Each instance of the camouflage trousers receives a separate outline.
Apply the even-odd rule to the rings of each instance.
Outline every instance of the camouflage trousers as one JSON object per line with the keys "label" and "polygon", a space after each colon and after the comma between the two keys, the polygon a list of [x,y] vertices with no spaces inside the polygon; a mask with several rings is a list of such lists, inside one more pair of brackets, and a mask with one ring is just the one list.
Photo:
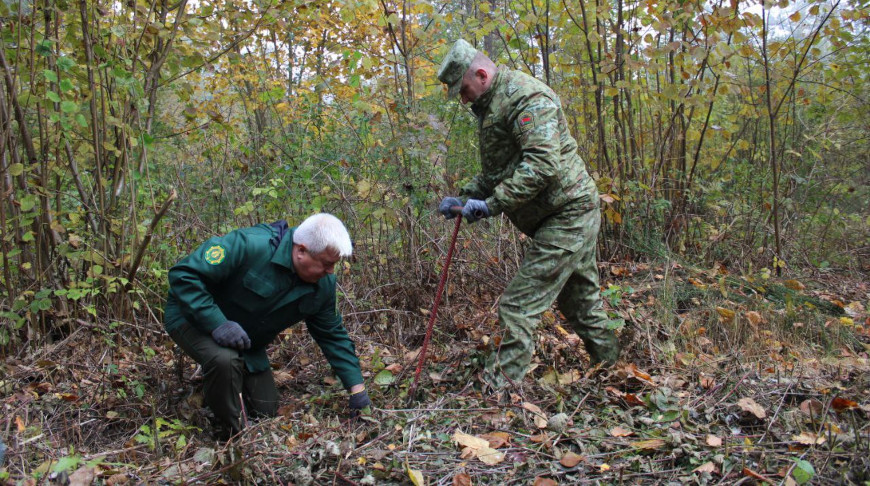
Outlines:
{"label": "camouflage trousers", "polygon": [[[498,350],[488,357],[483,379],[495,391],[512,384],[519,384],[527,372],[535,347],[535,330],[543,313],[550,309],[555,300],[571,327],[580,336],[593,363],[614,364],[619,355],[619,344],[614,331],[608,328],[609,319],[601,302],[595,251],[600,219],[600,212],[596,203],[594,208],[575,216],[571,223],[579,240],[575,244],[558,246],[534,240],[527,249],[521,266],[501,297],[499,309],[499,320],[503,336]],[[561,246],[574,247],[567,250]]]}

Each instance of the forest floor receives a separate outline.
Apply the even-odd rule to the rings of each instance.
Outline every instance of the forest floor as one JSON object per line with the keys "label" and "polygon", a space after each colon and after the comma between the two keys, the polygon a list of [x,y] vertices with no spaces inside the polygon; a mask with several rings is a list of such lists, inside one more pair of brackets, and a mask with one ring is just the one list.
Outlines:
{"label": "forest floor", "polygon": [[534,368],[520,387],[500,402],[476,391],[481,360],[496,339],[495,302],[464,302],[452,297],[441,312],[418,394],[409,402],[407,395],[419,350],[373,341],[369,328],[349,321],[375,406],[372,415],[353,422],[347,419],[346,395],[305,331],[300,327],[283,333],[271,352],[282,400],[278,418],[256,422],[228,443],[215,440],[208,412],[202,408],[201,377],[195,363],[179,357],[157,323],[78,323],[71,333],[33,354],[10,357],[0,365],[0,436],[9,447],[0,470],[0,484],[207,484],[224,483],[357,485],[368,484],[462,485],[643,484],[870,484],[870,319],[865,308],[870,302],[868,281],[818,276],[797,280],[730,275],[723,268],[691,269],[675,265],[626,265],[606,265],[605,298],[609,309],[625,318],[623,362],[609,369],[590,368],[580,342],[557,313],[547,312],[540,326]]}

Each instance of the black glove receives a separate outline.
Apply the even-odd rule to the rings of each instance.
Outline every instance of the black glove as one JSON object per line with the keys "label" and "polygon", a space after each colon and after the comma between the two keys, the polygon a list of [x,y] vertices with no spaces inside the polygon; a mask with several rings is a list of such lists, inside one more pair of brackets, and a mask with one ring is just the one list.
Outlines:
{"label": "black glove", "polygon": [[372,403],[365,389],[361,391],[350,395],[349,400],[349,405],[351,418],[359,417],[360,413],[371,407]]}
{"label": "black glove", "polygon": [[212,331],[212,338],[221,346],[243,350],[251,348],[251,342],[249,337],[242,327],[237,323],[233,321],[228,321]]}
{"label": "black glove", "polygon": [[465,204],[461,215],[466,219],[467,222],[472,223],[480,219],[485,218],[490,216],[489,209],[485,201],[476,199],[469,199]]}
{"label": "black glove", "polygon": [[462,204],[459,198],[453,197],[444,197],[439,206],[439,211],[447,220],[452,219],[456,217],[456,214],[453,214],[450,210],[451,207],[457,206],[461,207]]}

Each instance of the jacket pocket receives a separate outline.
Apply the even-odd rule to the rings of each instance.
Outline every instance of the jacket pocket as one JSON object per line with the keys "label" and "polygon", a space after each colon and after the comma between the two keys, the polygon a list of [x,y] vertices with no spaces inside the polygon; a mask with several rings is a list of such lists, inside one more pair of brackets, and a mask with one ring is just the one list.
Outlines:
{"label": "jacket pocket", "polygon": [[270,299],[275,295],[277,288],[269,277],[264,276],[250,270],[243,279],[243,285],[247,290],[264,299]]}

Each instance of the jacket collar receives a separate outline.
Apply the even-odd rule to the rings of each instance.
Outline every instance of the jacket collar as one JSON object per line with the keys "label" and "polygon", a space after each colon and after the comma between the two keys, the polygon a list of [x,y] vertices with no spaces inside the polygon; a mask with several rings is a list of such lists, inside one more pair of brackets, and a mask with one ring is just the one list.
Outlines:
{"label": "jacket collar", "polygon": [[296,274],[292,259],[293,237],[296,227],[291,227],[286,233],[281,240],[271,260],[273,264],[279,265],[288,269],[295,275]]}

